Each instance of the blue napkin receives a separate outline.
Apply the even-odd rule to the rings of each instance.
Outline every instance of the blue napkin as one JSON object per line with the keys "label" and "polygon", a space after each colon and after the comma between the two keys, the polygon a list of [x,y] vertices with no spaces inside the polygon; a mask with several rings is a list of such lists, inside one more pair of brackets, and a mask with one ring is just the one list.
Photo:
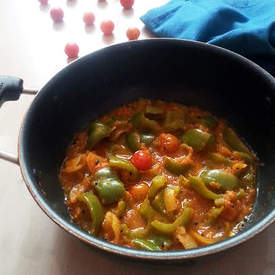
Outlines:
{"label": "blue napkin", "polygon": [[168,37],[181,38],[201,41],[220,46],[231,50],[247,57],[257,63],[271,73],[275,75],[275,0],[172,0],[163,6],[151,10],[141,17],[141,19],[149,30],[161,37]]}

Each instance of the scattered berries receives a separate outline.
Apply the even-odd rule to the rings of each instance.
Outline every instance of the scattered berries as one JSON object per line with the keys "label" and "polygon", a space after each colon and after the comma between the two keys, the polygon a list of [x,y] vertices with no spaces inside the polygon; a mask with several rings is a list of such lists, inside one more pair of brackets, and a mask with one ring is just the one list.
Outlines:
{"label": "scattered berries", "polygon": [[140,34],[140,32],[138,28],[129,28],[126,33],[127,36],[129,40],[137,40],[139,38]]}
{"label": "scattered berries", "polygon": [[57,23],[62,22],[64,15],[64,13],[62,9],[60,8],[52,8],[50,11],[50,15],[53,21]]}
{"label": "scattered berries", "polygon": [[84,23],[87,25],[92,25],[94,23],[95,19],[95,15],[91,12],[86,12],[85,14],[84,12],[83,19]]}
{"label": "scattered berries", "polygon": [[126,9],[131,9],[134,4],[134,0],[120,0],[121,5]]}
{"label": "scattered berries", "polygon": [[37,0],[39,1],[41,5],[47,5],[48,4],[48,0]]}
{"label": "scattered berries", "polygon": [[79,46],[75,43],[67,43],[64,50],[66,55],[69,57],[67,58],[74,58],[78,57],[79,50]]}
{"label": "scattered berries", "polygon": [[104,21],[102,22],[100,27],[102,31],[105,35],[109,35],[112,34],[112,33],[114,29],[114,23],[110,20],[106,20],[108,21]]}

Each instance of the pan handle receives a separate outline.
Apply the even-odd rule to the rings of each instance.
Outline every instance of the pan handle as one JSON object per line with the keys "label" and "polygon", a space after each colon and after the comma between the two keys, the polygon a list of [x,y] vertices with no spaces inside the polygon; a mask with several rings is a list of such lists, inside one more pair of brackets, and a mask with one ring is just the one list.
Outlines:
{"label": "pan handle", "polygon": [[[11,76],[0,76],[0,108],[4,102],[18,100],[20,96],[22,93],[27,94],[33,95],[37,93],[38,91],[33,90],[29,90],[23,89],[23,80],[17,77]],[[3,159],[11,162],[17,164],[19,164],[18,157],[9,153],[2,151],[0,151],[0,159]]]}
{"label": "pan handle", "polygon": [[31,90],[23,89],[23,80],[17,77],[11,76],[0,76],[0,108],[4,102],[18,100],[20,96],[22,93],[27,94],[35,94],[38,92],[34,90]]}

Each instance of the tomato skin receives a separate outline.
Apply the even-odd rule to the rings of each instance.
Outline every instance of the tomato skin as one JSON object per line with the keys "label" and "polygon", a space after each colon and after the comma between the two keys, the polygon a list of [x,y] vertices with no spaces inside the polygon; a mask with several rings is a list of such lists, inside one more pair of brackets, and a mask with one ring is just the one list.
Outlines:
{"label": "tomato skin", "polygon": [[150,152],[147,150],[139,150],[132,156],[131,161],[134,166],[139,170],[147,170],[151,168],[152,166],[152,158]]}
{"label": "tomato skin", "polygon": [[100,26],[101,29],[105,36],[106,35],[111,35],[114,29],[114,23],[110,20],[106,20],[108,21],[103,21]]}
{"label": "tomato skin", "polygon": [[160,146],[161,151],[165,152],[172,153],[178,150],[178,149],[180,145],[179,139],[175,136],[171,134],[167,133],[163,133],[159,136],[159,140]]}
{"label": "tomato skin", "polygon": [[87,25],[93,25],[95,20],[95,15],[91,12],[86,12],[85,14],[84,12],[83,19],[84,23]]}
{"label": "tomato skin", "polygon": [[134,0],[120,0],[121,5],[126,9],[131,9],[134,4]]}
{"label": "tomato skin", "polygon": [[69,57],[67,58],[74,58],[78,57],[79,50],[79,46],[75,43],[67,43],[64,50],[66,55]]}
{"label": "tomato skin", "polygon": [[132,196],[135,201],[143,201],[145,198],[149,190],[149,188],[147,184],[145,183],[140,183],[133,185],[129,190]]}
{"label": "tomato skin", "polygon": [[129,40],[137,40],[139,38],[140,34],[140,32],[138,28],[129,28],[126,33],[127,36]]}

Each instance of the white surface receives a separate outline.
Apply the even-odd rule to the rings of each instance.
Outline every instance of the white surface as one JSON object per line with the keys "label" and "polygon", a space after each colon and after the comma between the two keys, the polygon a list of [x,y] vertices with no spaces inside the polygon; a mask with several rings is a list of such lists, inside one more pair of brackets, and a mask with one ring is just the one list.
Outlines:
{"label": "white surface", "polygon": [[[40,210],[28,192],[22,179],[18,166],[0,160],[0,173],[1,177],[0,190],[0,274],[24,274],[33,275],[58,274],[79,275],[92,274],[96,275],[107,274],[184,274],[188,275],[193,274],[216,275],[214,274],[275,275],[275,229],[274,225],[264,232],[242,245],[224,253],[195,262],[189,262],[179,265],[174,264],[170,266],[158,264],[138,263],[101,253],[97,250],[90,248],[61,230]],[[23,78],[25,82],[25,87],[40,89],[54,74],[68,64],[63,51],[65,44],[69,41],[75,41],[79,44],[81,56],[110,44],[127,40],[125,33],[128,26],[137,26],[142,30],[141,38],[150,37],[149,33],[144,30],[142,22],[137,18],[147,10],[166,2],[165,0],[136,0],[134,10],[123,12],[118,0],[109,0],[107,4],[99,3],[95,0],[73,0],[69,1],[61,0],[49,0],[50,6],[61,6],[65,11],[64,23],[60,25],[53,24],[49,16],[49,8],[41,8],[37,0],[0,0],[0,23],[1,31],[0,54],[0,74],[13,75]],[[21,96],[20,101],[5,103],[0,110],[0,149],[16,154],[17,138],[20,122],[32,99],[32,96]],[[116,26],[113,37],[103,37],[98,27],[103,18],[112,19]],[[96,16],[95,27],[85,28],[82,19],[83,11],[93,11]]]}

